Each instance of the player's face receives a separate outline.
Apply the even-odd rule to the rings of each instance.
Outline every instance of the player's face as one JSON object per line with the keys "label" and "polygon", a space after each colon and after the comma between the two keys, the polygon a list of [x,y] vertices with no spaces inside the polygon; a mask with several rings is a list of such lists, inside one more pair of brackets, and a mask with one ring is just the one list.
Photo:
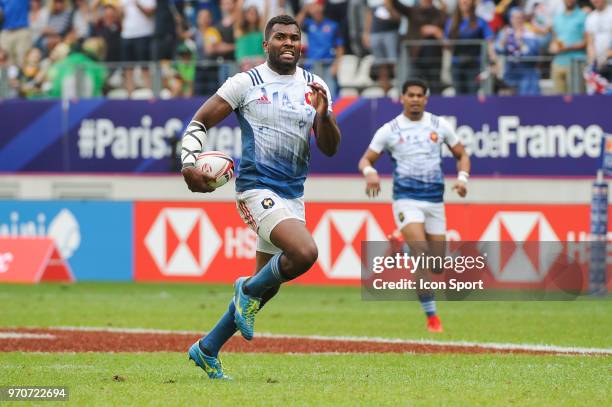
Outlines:
{"label": "player's face", "polygon": [[268,60],[271,66],[282,71],[289,71],[294,70],[300,57],[301,43],[301,34],[299,28],[293,24],[288,25],[282,24],[276,24],[272,27],[272,31],[268,40],[264,42],[264,48],[268,56]]}
{"label": "player's face", "polygon": [[427,103],[427,97],[422,87],[418,86],[409,86],[406,91],[401,97],[405,112],[411,114],[420,115],[424,110]]}

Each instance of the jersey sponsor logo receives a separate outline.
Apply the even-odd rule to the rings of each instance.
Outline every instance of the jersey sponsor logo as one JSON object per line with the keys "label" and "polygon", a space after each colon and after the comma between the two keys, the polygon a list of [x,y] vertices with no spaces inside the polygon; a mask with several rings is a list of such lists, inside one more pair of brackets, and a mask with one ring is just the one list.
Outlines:
{"label": "jersey sponsor logo", "polygon": [[376,219],[369,210],[337,209],[335,210],[327,210],[314,230],[313,235],[319,251],[318,264],[328,278],[333,279],[345,278],[350,279],[359,279],[361,274],[361,241],[385,241],[386,237]]}
{"label": "jersey sponsor logo", "polygon": [[220,248],[222,242],[215,228],[204,210],[197,208],[164,208],[160,212],[150,228],[145,238],[145,245],[162,274],[169,276],[202,276]]}
{"label": "jersey sponsor logo", "polygon": [[430,140],[435,143],[437,143],[439,138],[438,134],[435,132],[431,132],[430,135]]}
{"label": "jersey sponsor logo", "polygon": [[256,104],[271,104],[271,102],[268,98],[266,94],[263,94],[258,100],[257,98]]}
{"label": "jersey sponsor logo", "polygon": [[272,208],[275,204],[275,202],[270,198],[266,198],[261,201],[261,204],[264,209],[268,209]]}
{"label": "jersey sponsor logo", "polygon": [[552,227],[542,212],[528,211],[500,211],[495,214],[480,238],[479,250],[487,255],[487,262],[492,273],[499,282],[538,282],[543,280],[563,250],[563,247]]}

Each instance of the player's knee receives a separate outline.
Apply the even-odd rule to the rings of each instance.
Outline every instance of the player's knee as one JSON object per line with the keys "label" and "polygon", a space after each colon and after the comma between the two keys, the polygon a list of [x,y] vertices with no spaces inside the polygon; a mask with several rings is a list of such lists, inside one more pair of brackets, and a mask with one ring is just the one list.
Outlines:
{"label": "player's knee", "polygon": [[307,244],[304,244],[297,247],[289,253],[285,253],[289,258],[292,264],[293,272],[296,272],[300,274],[306,271],[312,267],[316,261],[318,257],[318,250],[314,241]]}

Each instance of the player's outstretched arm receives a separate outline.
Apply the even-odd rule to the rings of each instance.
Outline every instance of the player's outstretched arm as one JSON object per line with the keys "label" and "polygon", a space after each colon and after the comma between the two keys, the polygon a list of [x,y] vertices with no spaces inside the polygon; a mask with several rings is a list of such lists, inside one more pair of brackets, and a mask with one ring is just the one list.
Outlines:
{"label": "player's outstretched arm", "polygon": [[216,180],[212,177],[205,174],[200,170],[195,167],[196,158],[202,151],[206,141],[206,136],[207,130],[221,121],[230,114],[233,110],[227,101],[217,95],[213,95],[200,107],[187,127],[183,135],[182,142],[181,158],[182,162],[182,174],[187,185],[190,191],[195,192],[211,192],[215,189],[208,184]]}
{"label": "player's outstretched arm", "polygon": [[318,148],[327,156],[331,157],[336,154],[341,137],[341,134],[334,117],[332,113],[328,110],[329,106],[328,98],[326,89],[320,84],[312,81],[309,85],[313,89],[313,94],[311,101],[317,112],[313,126],[316,137],[316,143]]}
{"label": "player's outstretched arm", "polygon": [[380,179],[378,174],[376,170],[373,166],[374,164],[379,158],[381,154],[376,152],[372,149],[368,148],[360,160],[358,166],[360,171],[364,176],[366,180],[366,195],[370,197],[375,197],[379,195],[380,191]]}
{"label": "player's outstretched arm", "polygon": [[469,177],[471,166],[470,159],[464,147],[461,143],[457,143],[457,144],[450,148],[451,151],[454,157],[457,161],[457,165],[458,175],[457,180],[452,188],[454,190],[457,192],[460,197],[465,197],[467,193],[467,185]]}

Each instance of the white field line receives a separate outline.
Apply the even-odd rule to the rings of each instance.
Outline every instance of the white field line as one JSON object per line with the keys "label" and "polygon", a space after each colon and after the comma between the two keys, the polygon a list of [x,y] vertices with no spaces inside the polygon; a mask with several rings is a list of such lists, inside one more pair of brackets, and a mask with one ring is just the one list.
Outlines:
{"label": "white field line", "polygon": [[[371,343],[383,343],[413,345],[444,346],[451,346],[467,348],[475,348],[510,351],[515,350],[521,351],[564,354],[593,354],[612,355],[612,348],[592,348],[535,344],[525,344],[482,342],[460,341],[442,341],[422,339],[417,340],[394,338],[348,336],[293,335],[283,334],[261,333],[257,333],[255,338],[288,339],[297,339],[321,341],[341,341]],[[179,330],[163,330],[157,329],[135,328],[97,327],[78,327],[62,326],[60,327],[52,327],[51,329],[70,331],[89,331],[144,334],[169,334],[192,335],[202,335],[203,333],[199,331]]]}
{"label": "white field line", "polygon": [[21,333],[23,332],[0,332],[0,339],[55,339],[56,336],[49,334]]}

